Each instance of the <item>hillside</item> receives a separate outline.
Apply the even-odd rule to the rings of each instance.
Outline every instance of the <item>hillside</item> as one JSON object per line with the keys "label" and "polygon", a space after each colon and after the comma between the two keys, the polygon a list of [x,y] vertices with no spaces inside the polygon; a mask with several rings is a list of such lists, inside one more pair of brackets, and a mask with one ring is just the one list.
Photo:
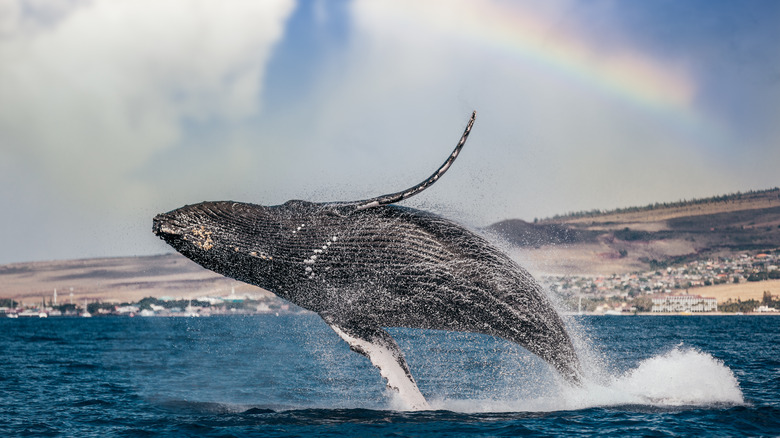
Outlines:
{"label": "hillside", "polygon": [[690,259],[731,254],[742,251],[756,251],[780,247],[780,189],[714,197],[705,199],[621,209],[607,212],[592,211],[559,216],[531,223],[516,219],[508,220],[491,225],[487,230],[498,235],[517,248],[523,258],[533,261],[539,260],[538,268],[546,273],[563,274],[609,274],[644,270]]}
{"label": "hillside", "polygon": [[162,297],[167,296],[186,299],[206,295],[228,295],[233,290],[238,294],[267,294],[263,290],[222,276],[205,269],[179,254],[169,254],[156,256],[108,258],[42,262],[18,263],[0,266],[0,297],[40,303],[44,296],[50,300],[56,288],[60,304],[70,302],[72,293],[74,302],[80,302],[85,299],[121,302],[136,301],[147,296]]}

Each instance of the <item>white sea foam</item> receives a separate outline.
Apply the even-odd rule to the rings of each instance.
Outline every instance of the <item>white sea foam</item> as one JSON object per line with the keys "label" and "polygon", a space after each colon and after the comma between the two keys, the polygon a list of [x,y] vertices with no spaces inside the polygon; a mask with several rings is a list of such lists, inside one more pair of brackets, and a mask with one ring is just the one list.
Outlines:
{"label": "white sea foam", "polygon": [[619,375],[612,375],[603,371],[587,377],[581,387],[573,387],[561,382],[543,390],[541,396],[512,400],[457,400],[447,399],[431,400],[432,408],[464,412],[513,412],[532,411],[536,412],[585,409],[589,408],[628,405],[638,405],[655,407],[708,406],[720,404],[744,405],[744,399],[738,382],[731,370],[721,361],[708,354],[692,349],[677,347],[669,352],[644,360],[635,368]]}

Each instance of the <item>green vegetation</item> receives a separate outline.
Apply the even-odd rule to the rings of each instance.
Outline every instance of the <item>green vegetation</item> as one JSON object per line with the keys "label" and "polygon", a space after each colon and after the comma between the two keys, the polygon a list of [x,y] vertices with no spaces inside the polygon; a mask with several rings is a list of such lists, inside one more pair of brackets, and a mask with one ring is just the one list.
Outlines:
{"label": "green vegetation", "polygon": [[64,304],[57,306],[53,307],[58,310],[64,314],[71,313],[76,313],[77,311],[77,306],[74,304],[66,303],[68,304]]}
{"label": "green vegetation", "polygon": [[652,302],[652,298],[646,295],[641,296],[634,297],[630,304],[635,307],[636,307],[637,311],[642,312],[651,312],[653,304]]}
{"label": "green vegetation", "polygon": [[[150,310],[157,312],[162,310],[173,312],[181,312],[189,307],[205,309],[206,308],[217,308],[221,311],[238,311],[239,313],[249,311],[255,311],[262,302],[273,307],[278,307],[278,303],[272,303],[267,300],[240,299],[232,300],[227,299],[216,305],[211,305],[208,301],[190,300],[165,300],[153,297],[147,297],[135,302],[127,302],[119,304],[115,303],[107,303],[100,301],[91,302],[87,306],[87,311],[94,316],[104,316],[117,314],[116,309],[120,307],[130,306],[134,306],[138,307],[139,311]],[[74,306],[68,310],[75,312],[76,308]],[[64,314],[66,309],[61,309]]]}
{"label": "green vegetation", "polygon": [[625,241],[631,241],[650,240],[653,234],[645,231],[632,230],[627,227],[622,230],[615,231],[614,236],[618,239]]}
{"label": "green vegetation", "polygon": [[734,301],[730,299],[725,303],[719,305],[719,310],[723,312],[733,313],[737,312],[741,312],[745,313],[754,311],[754,309],[760,305],[758,301],[754,299],[749,300],[745,301],[738,300]]}
{"label": "green vegetation", "polygon": [[170,300],[166,301],[153,297],[146,297],[137,302],[131,304],[138,306],[140,310],[152,310],[152,305],[158,306],[167,309],[183,309],[187,307],[191,304],[192,307],[209,307],[209,303],[207,301],[189,300]]}
{"label": "green vegetation", "polygon": [[678,256],[670,257],[665,260],[649,259],[645,257],[641,257],[637,260],[648,264],[651,270],[665,269],[668,267],[685,264],[687,262],[695,259],[695,257],[690,255],[684,255],[682,256]]}
{"label": "green vegetation", "polygon": [[756,272],[752,273],[747,277],[747,281],[752,282],[762,281],[770,279],[769,278],[768,273],[765,271],[759,271],[761,272]]}
{"label": "green vegetation", "polygon": [[2,298],[4,299],[0,299],[0,307],[16,308],[19,304],[19,301],[13,300],[15,299]]}
{"label": "green vegetation", "polygon": [[764,291],[762,300],[760,301],[753,299],[743,301],[739,299],[735,300],[730,299],[724,303],[719,305],[719,310],[723,312],[741,312],[745,313],[752,312],[759,306],[767,306],[771,308],[780,309],[780,296],[774,296],[768,291]]}
{"label": "green vegetation", "polygon": [[87,310],[90,314],[95,315],[100,314],[99,310],[102,309],[109,312],[114,310],[115,304],[106,303],[100,302],[95,302],[87,304]]}

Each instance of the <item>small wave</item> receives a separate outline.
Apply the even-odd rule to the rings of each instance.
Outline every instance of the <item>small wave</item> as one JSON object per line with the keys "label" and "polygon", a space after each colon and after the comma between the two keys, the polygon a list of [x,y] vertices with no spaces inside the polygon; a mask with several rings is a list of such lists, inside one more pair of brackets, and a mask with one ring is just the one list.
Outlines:
{"label": "small wave", "polygon": [[88,363],[71,362],[66,364],[65,365],[66,368],[72,370],[94,370],[99,368],[97,365]]}
{"label": "small wave", "polygon": [[90,399],[86,400],[75,401],[72,405],[74,407],[105,406],[110,406],[113,404],[108,401],[97,399]]}
{"label": "small wave", "polygon": [[252,407],[241,413],[249,415],[268,414],[274,413],[277,411],[270,409],[266,408]]}
{"label": "small wave", "polygon": [[732,371],[721,361],[706,353],[691,349],[677,347],[670,352],[650,358],[642,362],[635,368],[621,375],[590,376],[581,387],[574,387],[561,383],[551,390],[556,393],[534,398],[517,400],[460,400],[444,399],[431,401],[432,408],[468,413],[489,412],[547,412],[565,410],[576,410],[600,407],[627,406],[665,408],[744,405],[745,401],[737,380]]}
{"label": "small wave", "polygon": [[41,342],[64,342],[63,338],[55,336],[37,335],[32,335],[24,337],[24,341],[28,343]]}
{"label": "small wave", "polygon": [[229,414],[248,414],[252,415],[272,413],[286,410],[292,407],[251,405],[244,404],[200,401],[195,401],[176,399],[168,399],[166,400],[157,400],[153,401],[157,406],[164,410],[179,413],[214,414],[218,415]]}
{"label": "small wave", "polygon": [[170,399],[157,402],[158,406],[166,410],[183,413],[183,412],[206,414],[223,414],[238,413],[246,411],[250,407],[230,403],[210,402]]}

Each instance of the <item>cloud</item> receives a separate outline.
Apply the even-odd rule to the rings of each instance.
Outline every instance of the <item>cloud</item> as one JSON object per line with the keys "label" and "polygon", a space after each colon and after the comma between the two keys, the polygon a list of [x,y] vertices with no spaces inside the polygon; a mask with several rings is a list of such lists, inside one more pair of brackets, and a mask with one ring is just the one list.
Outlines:
{"label": "cloud", "polygon": [[193,155],[192,126],[237,124],[258,114],[266,65],[284,30],[284,24],[293,7],[292,0],[219,2],[179,0],[0,1],[0,171],[0,198],[5,206],[0,225],[7,234],[4,261],[149,252],[151,238],[144,240],[150,218],[166,192],[159,181],[143,177],[157,156],[175,151],[181,162]]}
{"label": "cloud", "polygon": [[292,1],[259,2],[253,1],[218,2],[166,0],[106,0],[91,2],[70,2],[64,11],[61,2],[36,2],[30,11],[19,2],[6,2],[0,42],[0,137],[4,158],[11,156],[64,192],[100,200],[141,199],[150,188],[138,181],[133,186],[131,174],[140,169],[155,155],[178,144],[188,121],[238,122],[257,113],[264,70],[275,43],[282,37],[285,20],[292,8]]}

